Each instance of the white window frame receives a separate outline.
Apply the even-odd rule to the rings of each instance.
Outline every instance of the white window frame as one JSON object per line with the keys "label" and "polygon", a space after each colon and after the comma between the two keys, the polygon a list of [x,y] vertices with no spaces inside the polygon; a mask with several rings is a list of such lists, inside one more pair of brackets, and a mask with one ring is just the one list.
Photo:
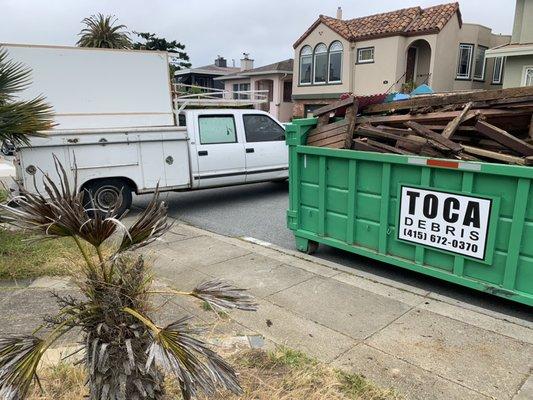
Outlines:
{"label": "white window frame", "polygon": [[[456,73],[456,79],[461,80],[469,80],[471,79],[472,71],[472,65],[474,49],[474,45],[472,44],[464,43],[460,43],[459,45],[459,49],[457,62]],[[463,49],[469,49],[470,51],[468,65],[468,71],[467,75],[460,75],[459,72],[459,68],[461,57],[460,57],[462,48]]]}
{"label": "white window frame", "polygon": [[[477,81],[483,81],[485,80],[486,66],[486,57],[485,52],[488,50],[488,46],[478,45],[476,47],[476,56],[474,62],[473,75],[473,79]],[[477,53],[480,49],[484,49],[485,51],[483,55],[482,65],[481,76],[476,76],[475,73],[477,62]]]}
{"label": "white window frame", "polygon": [[[339,41],[333,41],[330,45],[328,49],[328,64],[327,79],[327,83],[342,83],[342,78],[343,56],[343,52],[344,48],[341,42]],[[340,68],[339,75],[340,79],[334,81],[330,79],[330,75],[331,69],[330,70],[331,60],[331,54],[341,54]],[[338,43],[340,46],[340,51],[339,49],[335,50],[331,50],[333,46],[334,45]]]}
{"label": "white window frame", "polygon": [[[501,84],[502,82],[503,75],[504,57],[497,57],[495,58],[494,59],[493,69],[492,80],[491,84]],[[500,68],[498,76],[496,78],[496,66],[499,61],[500,63]]]}
{"label": "white window frame", "polygon": [[[373,46],[369,47],[365,47],[357,49],[357,62],[358,64],[373,63],[375,58],[375,47]],[[371,50],[372,54],[372,58],[370,59],[362,60],[361,57],[361,52],[366,50]]]}
{"label": "white window frame", "polygon": [[[533,72],[533,65],[528,65],[530,66],[525,66],[523,67],[522,80],[522,86],[526,86],[527,80],[527,72],[528,70],[532,70]],[[532,80],[532,84],[533,86],[533,82]]]}
{"label": "white window frame", "polygon": [[[327,78],[328,80],[328,64],[329,60],[328,53],[328,47],[323,43],[318,43],[315,47],[313,51],[312,73],[312,80],[313,84],[323,85],[328,83]],[[316,64],[317,52],[317,48],[320,46],[324,46],[326,50],[317,54],[321,55],[325,54],[326,58],[326,74],[324,78],[324,81],[317,82],[316,79],[316,70],[317,62]]]}
{"label": "white window frame", "polygon": [[[299,85],[312,85],[313,81],[313,76],[314,62],[313,50],[311,46],[310,45],[306,45],[301,48],[300,52],[299,65],[299,71],[298,73],[299,77],[298,81]],[[310,67],[311,65],[310,78],[309,82],[302,82],[302,74],[301,76],[302,68],[302,59],[305,57],[309,57],[311,60]],[[305,48],[309,48],[311,52],[308,54],[303,54],[304,49],[307,49]]]}

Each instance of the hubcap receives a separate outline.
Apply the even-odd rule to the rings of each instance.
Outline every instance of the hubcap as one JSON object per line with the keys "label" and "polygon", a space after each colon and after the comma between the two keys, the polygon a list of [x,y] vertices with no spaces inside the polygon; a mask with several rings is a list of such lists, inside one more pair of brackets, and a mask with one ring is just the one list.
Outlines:
{"label": "hubcap", "polygon": [[116,187],[110,186],[105,186],[100,188],[95,192],[94,197],[95,202],[98,208],[103,210],[107,210],[112,208],[116,205],[120,198],[120,193]]}

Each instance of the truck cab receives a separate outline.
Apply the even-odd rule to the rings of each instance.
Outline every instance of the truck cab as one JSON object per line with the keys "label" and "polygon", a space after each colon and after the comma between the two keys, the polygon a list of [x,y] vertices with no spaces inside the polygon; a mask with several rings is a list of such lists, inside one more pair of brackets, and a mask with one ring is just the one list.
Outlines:
{"label": "truck cab", "polygon": [[185,120],[190,139],[192,179],[192,188],[196,189],[273,180],[282,180],[287,178],[288,170],[288,154],[285,142],[285,132],[282,125],[265,112],[254,110],[234,110],[220,109],[218,110],[190,110],[185,112]]}

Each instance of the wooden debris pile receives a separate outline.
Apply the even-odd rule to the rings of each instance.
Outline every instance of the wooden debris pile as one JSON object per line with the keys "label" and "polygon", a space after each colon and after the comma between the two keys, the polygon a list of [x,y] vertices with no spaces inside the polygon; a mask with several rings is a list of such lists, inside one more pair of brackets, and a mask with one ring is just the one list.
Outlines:
{"label": "wooden debris pile", "polygon": [[[318,117],[318,126],[308,134],[307,144],[314,146],[349,149],[406,155],[419,155],[431,157],[470,161],[483,161],[522,165],[533,165],[533,87],[516,88],[462,93],[430,95],[397,102],[368,105],[362,110],[358,110],[357,99],[351,97],[315,110],[314,115]],[[332,120],[331,116],[343,108],[346,109],[345,118],[340,120]]]}

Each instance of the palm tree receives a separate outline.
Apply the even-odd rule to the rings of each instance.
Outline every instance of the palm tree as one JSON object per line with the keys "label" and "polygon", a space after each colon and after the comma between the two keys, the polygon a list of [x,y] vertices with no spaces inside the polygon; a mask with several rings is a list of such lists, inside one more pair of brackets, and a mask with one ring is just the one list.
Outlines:
{"label": "palm tree", "polygon": [[146,399],[151,400],[163,400],[165,373],[173,374],[180,386],[184,400],[192,399],[200,391],[212,396],[219,387],[238,394],[242,391],[233,368],[203,342],[199,336],[200,330],[190,325],[190,317],[182,318],[166,326],[158,326],[150,316],[152,295],[175,296],[180,295],[191,296],[217,309],[229,309],[256,310],[251,296],[223,281],[215,280],[200,284],[193,291],[155,290],[151,287],[151,273],[143,258],[136,250],[147,245],[168,231],[171,225],[167,220],[166,204],[159,202],[157,192],[149,205],[128,229],[123,225],[116,214],[119,204],[105,215],[85,210],[84,193],[78,191],[75,176],[73,189],[62,164],[55,157],[58,185],[46,174],[43,179],[47,197],[29,192],[20,186],[21,196],[11,199],[18,207],[0,204],[11,224],[33,231],[42,240],[69,236],[77,245],[85,266],[74,277],[84,298],[56,296],[60,311],[56,316],[46,318],[45,323],[31,335],[21,335],[0,339],[0,398],[4,400],[22,400],[34,382],[38,382],[37,369],[44,352],[66,333],[78,327],[82,332],[90,400]]}
{"label": "palm tree", "polygon": [[19,100],[16,95],[26,89],[31,83],[31,70],[27,68],[22,64],[8,59],[8,52],[0,47],[0,141],[7,139],[11,140],[15,144],[28,143],[28,135],[38,135],[38,131],[42,131],[50,129],[53,125],[52,115],[53,115],[51,106],[45,102],[44,97],[40,96],[30,100]]}
{"label": "palm tree", "polygon": [[104,48],[127,49],[133,47],[127,31],[123,30],[128,28],[124,25],[114,25],[118,21],[114,15],[104,15],[99,13],[83,19],[82,22],[85,26],[79,34],[80,38],[77,43],[77,46],[82,47]]}

